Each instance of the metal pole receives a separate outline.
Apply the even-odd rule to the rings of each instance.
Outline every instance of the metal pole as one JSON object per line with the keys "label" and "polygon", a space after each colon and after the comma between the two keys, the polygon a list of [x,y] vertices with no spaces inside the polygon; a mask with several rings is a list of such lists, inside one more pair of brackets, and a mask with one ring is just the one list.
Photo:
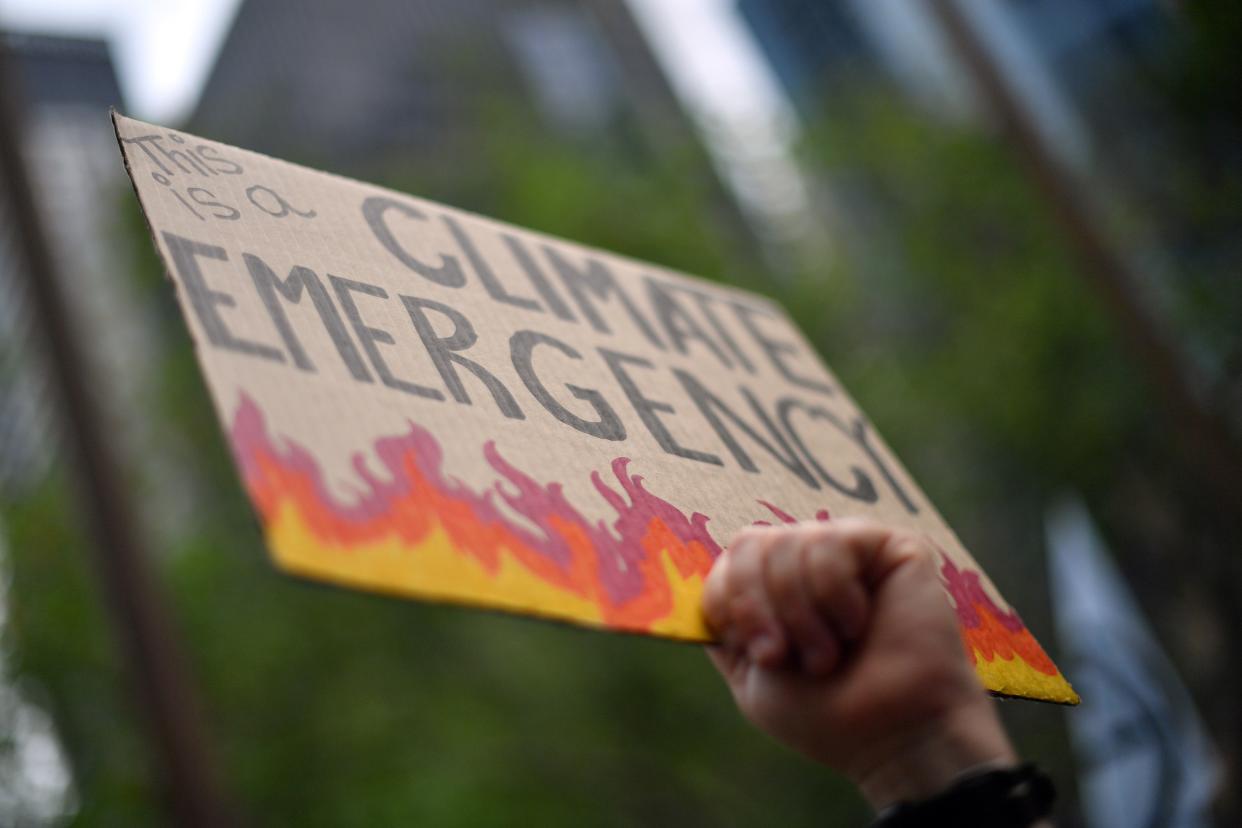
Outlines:
{"label": "metal pole", "polygon": [[973,79],[987,108],[997,117],[1005,134],[1023,160],[1034,184],[1078,259],[1081,274],[1097,292],[1119,328],[1124,341],[1162,400],[1188,465],[1199,474],[1218,511],[1230,523],[1242,515],[1242,451],[1226,423],[1203,405],[1188,379],[1189,375],[1170,338],[1140,300],[1141,293],[1128,265],[1093,216],[1072,177],[1044,141],[1031,116],[1011,88],[990,53],[955,0],[929,0],[929,5]]}
{"label": "metal pole", "polygon": [[44,337],[69,454],[69,466],[76,477],[76,493],[91,536],[96,568],[131,680],[139,695],[139,705],[150,726],[154,759],[175,824],[192,827],[226,825],[228,813],[209,762],[199,710],[172,627],[172,623],[147,562],[124,480],[113,452],[96,399],[92,396],[82,347],[76,340],[22,155],[19,131],[25,123],[17,83],[6,48],[0,43],[0,191],[12,215],[29,296]]}

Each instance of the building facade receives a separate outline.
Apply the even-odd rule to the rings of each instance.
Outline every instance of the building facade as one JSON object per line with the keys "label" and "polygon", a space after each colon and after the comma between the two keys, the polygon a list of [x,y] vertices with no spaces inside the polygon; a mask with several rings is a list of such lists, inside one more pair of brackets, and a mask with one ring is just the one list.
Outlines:
{"label": "building facade", "polygon": [[244,0],[210,74],[190,125],[193,130],[236,145],[354,172],[378,168],[391,161],[420,156],[471,160],[502,111],[535,135],[555,140],[598,140],[630,125],[650,143],[695,142],[695,135],[622,0],[454,0]]}

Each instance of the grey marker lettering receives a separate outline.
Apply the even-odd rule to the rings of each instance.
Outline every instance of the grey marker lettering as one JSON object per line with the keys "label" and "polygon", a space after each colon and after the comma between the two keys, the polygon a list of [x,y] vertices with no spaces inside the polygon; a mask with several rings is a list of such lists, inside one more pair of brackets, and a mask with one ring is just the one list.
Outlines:
{"label": "grey marker lettering", "polygon": [[329,274],[328,278],[335,290],[339,301],[354,329],[355,334],[384,385],[426,399],[443,400],[444,396],[440,391],[398,378],[391,371],[376,343],[395,345],[394,337],[386,331],[370,326],[364,320],[351,293],[356,292],[382,299],[388,298],[387,292],[377,286],[348,279]]}
{"label": "grey marker lettering", "polygon": [[197,149],[198,155],[204,159],[203,163],[209,166],[216,172],[228,175],[240,175],[244,170],[238,163],[220,156],[217,149],[209,145],[199,145]]}
{"label": "grey marker lettering", "polygon": [[834,414],[818,406],[810,406],[795,398],[785,397],[777,402],[777,416],[796,448],[809,463],[823,482],[847,497],[867,503],[875,503],[878,499],[878,494],[871,478],[856,466],[851,466],[849,470],[855,479],[852,486],[844,484],[824,469],[818,460],[807,448],[798,430],[794,428],[791,415],[796,409],[805,412],[809,418],[828,421],[840,430],[848,432],[847,426]]}
{"label": "grey marker lettering", "polygon": [[730,302],[736,315],[751,337],[764,353],[778,373],[792,384],[830,396],[836,392],[831,386],[821,381],[805,378],[794,373],[785,362],[786,355],[798,354],[799,348],[790,343],[772,339],[759,328],[754,317],[763,313],[752,307],[736,302]]}
{"label": "grey marker lettering", "polygon": [[228,256],[223,248],[202,243],[164,232],[162,236],[169,249],[174,266],[196,315],[210,343],[214,346],[283,363],[285,355],[275,347],[237,337],[229,330],[216,307],[235,307],[236,301],[232,295],[210,288],[198,263],[199,257],[227,262]]}
{"label": "grey marker lettering", "polygon": [[539,265],[518,237],[506,233],[502,235],[514,258],[526,273],[529,280],[548,308],[560,319],[572,322],[575,318],[572,312],[548,279]]}
{"label": "grey marker lettering", "polygon": [[162,139],[162,136],[151,134],[137,137],[120,139],[125,143],[138,146],[150,161],[154,162],[161,172],[166,175],[173,175],[174,171],[170,168],[165,166],[161,160],[153,150],[153,145]]}
{"label": "grey marker lettering", "polygon": [[280,297],[292,304],[299,304],[304,289],[309,294],[323,324],[351,375],[356,380],[369,383],[373,381],[336,308],[316,274],[308,268],[294,265],[285,280],[280,279],[264,261],[255,255],[244,253],[243,257],[255,287],[295,364],[304,371],[314,372],[315,368],[306,354],[280,301]]}
{"label": "grey marker lettering", "polygon": [[498,279],[496,275],[459,222],[445,213],[441,218],[452,234],[469,261],[487,293],[493,300],[528,310],[543,311],[542,307],[536,300],[511,294]]}
{"label": "grey marker lettering", "polygon": [[664,351],[665,346],[650,324],[642,315],[608,268],[601,261],[587,256],[584,267],[577,267],[553,247],[545,245],[544,250],[546,256],[560,275],[564,285],[577,304],[581,313],[596,331],[603,333],[611,333],[611,329],[597,310],[589,295],[594,296],[596,300],[605,300],[615,295],[619,300],[636,326],[653,346]]}
{"label": "grey marker lettering", "polygon": [[[468,319],[461,313],[442,303],[416,297],[400,295],[414,326],[447,388],[458,403],[470,405],[471,401],[454,366],[464,367],[485,385],[504,416],[513,419],[524,420],[524,414],[512,395],[498,378],[478,363],[459,353],[470,348],[477,340],[477,335]],[[447,336],[439,336],[426,315],[425,310],[432,310],[448,318],[453,324],[453,332]]]}
{"label": "grey marker lettering", "polygon": [[216,196],[210,191],[200,187],[189,187],[186,192],[196,204],[206,208],[213,208],[212,216],[219,219],[231,221],[238,220],[241,214],[239,210],[215,200]]}
{"label": "grey marker lettering", "polygon": [[441,264],[437,266],[428,265],[413,257],[398,241],[385,220],[385,212],[395,211],[409,218],[426,222],[427,216],[416,207],[394,199],[380,196],[372,196],[364,200],[361,211],[372,233],[384,248],[408,268],[434,283],[448,287],[459,288],[465,284],[465,275],[456,259],[446,255],[441,255]]}
{"label": "grey marker lettering", "polygon": [[[317,214],[314,209],[300,210],[292,205],[282,196],[274,190],[264,185],[256,184],[246,189],[245,194],[248,200],[257,208],[271,216],[278,218],[282,218],[292,213],[306,219],[315,218]],[[275,201],[275,209],[269,209],[264,202]],[[262,201],[256,196],[261,193],[267,195]]]}
{"label": "grey marker lettering", "polygon": [[722,466],[723,462],[717,455],[680,446],[658,416],[660,413],[671,414],[676,412],[673,406],[665,402],[650,399],[643,394],[625,368],[627,364],[649,369],[654,367],[650,361],[643,358],[599,348],[598,352],[604,359],[641,421],[664,451],[673,455],[713,465]]}
{"label": "grey marker lettering", "polygon": [[597,419],[593,420],[584,419],[568,409],[556,400],[539,378],[533,366],[533,352],[537,345],[545,345],[574,360],[582,360],[581,354],[566,343],[545,334],[527,330],[515,332],[510,339],[511,360],[519,376],[530,392],[541,405],[558,420],[585,434],[610,441],[621,441],[626,439],[626,431],[615,411],[598,391],[571,384],[564,385],[572,396],[587,403],[595,412]]}
{"label": "grey marker lettering", "polygon": [[739,390],[746,398],[752,410],[763,426],[771,440],[766,439],[754,428],[740,417],[693,376],[683,370],[673,369],[675,375],[713,430],[730,451],[740,467],[749,472],[756,473],[760,470],[725,425],[721,415],[728,418],[732,424],[811,489],[820,490],[820,485],[786,440],[784,434],[777,428],[749,389],[739,385]]}

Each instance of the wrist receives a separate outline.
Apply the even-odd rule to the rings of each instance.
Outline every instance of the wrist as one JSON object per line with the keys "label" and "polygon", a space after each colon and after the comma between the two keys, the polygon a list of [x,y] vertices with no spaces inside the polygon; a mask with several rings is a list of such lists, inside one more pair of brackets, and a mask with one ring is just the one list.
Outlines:
{"label": "wrist", "polygon": [[887,744],[877,744],[857,762],[851,776],[873,808],[880,811],[898,802],[925,799],[946,789],[965,774],[987,766],[1012,765],[1018,761],[990,700],[981,697],[980,702],[953,709],[916,728],[907,730]]}
{"label": "wrist", "polygon": [[873,824],[874,828],[922,828],[926,826],[965,825],[985,825],[997,828],[1051,828],[1046,819],[1050,814],[1057,794],[1052,781],[1033,764],[1029,762],[1014,766],[980,768],[961,777],[947,789],[927,799],[910,802],[904,801],[884,810]]}

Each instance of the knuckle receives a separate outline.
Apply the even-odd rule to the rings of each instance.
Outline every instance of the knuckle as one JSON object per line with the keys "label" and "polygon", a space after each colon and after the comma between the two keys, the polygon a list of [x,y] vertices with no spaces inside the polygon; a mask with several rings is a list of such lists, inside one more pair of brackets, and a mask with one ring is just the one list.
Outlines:
{"label": "knuckle", "polygon": [[789,534],[798,546],[805,547],[822,543],[832,537],[834,529],[831,524],[819,521],[811,521],[797,524],[789,527]]}
{"label": "knuckle", "polygon": [[852,573],[850,564],[838,550],[829,546],[818,549],[818,554],[808,555],[806,560],[807,578],[817,596],[832,597],[850,582]]}
{"label": "knuckle", "polygon": [[727,603],[728,616],[733,624],[744,629],[754,629],[766,625],[768,613],[762,601],[752,594],[748,593],[737,593],[729,596]]}
{"label": "knuckle", "polygon": [[920,565],[931,565],[935,563],[935,550],[931,543],[926,537],[907,531],[900,531],[894,533],[890,542],[894,551],[900,556]]}
{"label": "knuckle", "polygon": [[730,545],[730,548],[755,548],[762,545],[764,536],[770,532],[764,527],[750,525],[743,528],[736,532]]}
{"label": "knuckle", "polygon": [[837,535],[840,532],[837,520],[834,519],[830,521],[818,521],[806,522],[802,524],[804,536],[810,541],[817,542],[822,542]]}
{"label": "knuckle", "polygon": [[834,533],[844,538],[848,538],[883,528],[883,524],[868,517],[856,516],[837,518],[826,525],[832,528]]}
{"label": "knuckle", "polygon": [[772,547],[766,553],[763,561],[765,582],[769,590],[776,595],[785,596],[797,589],[799,577],[796,565],[791,565],[795,559],[794,550],[787,547]]}
{"label": "knuckle", "polygon": [[732,594],[746,593],[754,588],[757,581],[761,580],[761,559],[756,555],[744,555],[732,554],[730,562],[722,577],[725,592]]}

